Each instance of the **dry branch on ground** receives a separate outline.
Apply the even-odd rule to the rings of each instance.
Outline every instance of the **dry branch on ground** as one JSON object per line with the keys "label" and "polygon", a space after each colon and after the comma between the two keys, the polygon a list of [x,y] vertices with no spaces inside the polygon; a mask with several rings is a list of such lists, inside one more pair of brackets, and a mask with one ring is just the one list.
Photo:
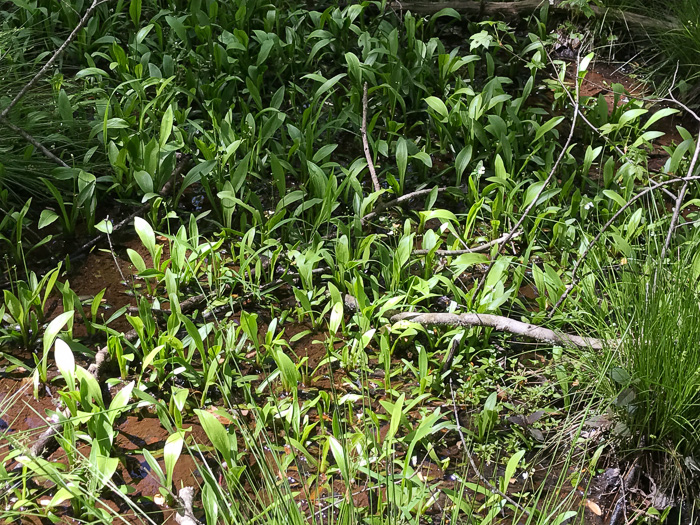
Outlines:
{"label": "dry branch on ground", "polygon": [[525,337],[547,343],[596,349],[603,349],[604,341],[594,338],[578,336],[559,332],[539,326],[514,320],[503,316],[488,314],[467,313],[463,314],[441,313],[426,313],[404,312],[391,316],[391,322],[408,321],[427,326],[451,326],[474,327],[478,326],[492,328],[497,331],[504,332]]}

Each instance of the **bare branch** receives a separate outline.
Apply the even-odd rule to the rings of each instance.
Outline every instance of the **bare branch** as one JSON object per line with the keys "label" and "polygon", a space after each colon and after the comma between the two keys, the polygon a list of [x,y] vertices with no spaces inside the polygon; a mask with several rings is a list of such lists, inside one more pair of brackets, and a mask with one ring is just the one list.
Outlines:
{"label": "bare branch", "polygon": [[[520,217],[518,221],[503,241],[503,244],[507,244],[511,240],[533,208],[537,205],[538,200],[553,178],[572,141],[579,113],[579,94],[578,71],[579,61],[577,60],[575,89],[574,112],[570,131],[566,141],[559,155],[548,176],[535,196]],[[491,269],[498,259],[498,253],[490,263],[484,274],[484,276],[477,285],[474,296],[479,294],[485,284],[487,276]]]}
{"label": "bare branch", "polygon": [[20,91],[9,104],[0,114],[0,120],[5,120],[9,113],[12,109],[40,79],[77,36],[80,31],[89,20],[97,6],[108,0],[94,0],[71,33],[61,46],[57,49],[51,57],[35,75]]}
{"label": "bare branch", "polygon": [[[690,180],[685,180],[679,192],[676,199],[672,217],[668,230],[663,249],[661,253],[661,261],[665,258],[668,249],[679,218],[681,208]],[[700,129],[699,131],[694,152],[688,171],[688,175],[693,175],[700,151]]]}
{"label": "bare branch", "polygon": [[594,245],[597,243],[604,233],[619,217],[625,211],[640,198],[649,193],[662,187],[676,183],[689,181],[700,180],[700,176],[689,176],[682,178],[677,178],[655,184],[647,188],[632,198],[614,214],[608,222],[603,226],[595,237],[589,244],[576,262],[572,271],[571,283],[567,287],[565,291],[553,307],[547,317],[551,319],[554,313],[568,296],[578,282],[576,275],[579,268],[584,261]]}
{"label": "bare branch", "polygon": [[[472,248],[457,250],[439,250],[435,251],[435,255],[446,256],[454,256],[469,253],[474,253],[488,251],[492,246],[505,243],[506,240],[510,240],[519,237],[523,233],[522,229],[509,237],[510,234],[505,234],[498,238],[478,246]],[[427,255],[431,250],[427,250],[421,249],[411,252],[415,255]]]}
{"label": "bare branch", "polygon": [[[407,201],[420,196],[429,194],[436,188],[431,188],[427,189],[421,189],[401,196],[383,204],[378,205],[376,209],[362,217],[363,224],[377,216],[382,211],[391,207],[399,205]],[[447,187],[438,187],[436,192],[441,193],[453,187],[445,186]]]}
{"label": "bare branch", "polygon": [[33,136],[7,119],[5,118],[0,118],[0,122],[5,125],[10,129],[20,135],[37,149],[45,156],[49,159],[63,167],[69,168],[70,166],[49,150]]}

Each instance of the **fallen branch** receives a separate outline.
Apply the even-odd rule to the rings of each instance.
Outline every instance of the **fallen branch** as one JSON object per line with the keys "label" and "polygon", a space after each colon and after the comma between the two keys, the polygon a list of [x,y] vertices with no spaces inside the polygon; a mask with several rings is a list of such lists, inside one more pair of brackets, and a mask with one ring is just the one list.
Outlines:
{"label": "fallen branch", "polygon": [[391,316],[391,322],[408,321],[427,326],[451,326],[474,327],[478,326],[492,328],[497,331],[510,333],[543,342],[561,345],[571,345],[581,348],[603,349],[604,341],[594,338],[584,337],[557,332],[543,327],[522,322],[498,315],[467,313],[463,314],[402,312]]}
{"label": "fallen branch", "polygon": [[[572,141],[579,112],[579,93],[578,70],[579,61],[577,58],[577,75],[575,85],[575,91],[574,112],[569,134],[565,143],[561,151],[548,176],[537,193],[520,217],[518,221],[504,240],[502,244],[506,244],[511,240],[533,208],[537,205],[539,198],[553,178]],[[478,283],[474,294],[475,298],[479,294],[486,282],[488,274],[498,259],[498,254],[496,254],[485,271],[484,276]]]}
{"label": "fallen branch", "polygon": [[194,489],[188,486],[180,489],[178,493],[178,500],[182,507],[182,508],[178,510],[175,516],[175,521],[180,525],[202,525],[201,523],[194,515],[193,509]]}
{"label": "fallen branch", "polygon": [[[437,250],[433,253],[440,256],[452,256],[487,251],[495,245],[500,244],[520,236],[523,233],[521,229],[509,237],[510,234],[506,234],[496,239],[472,248],[453,250]],[[412,251],[413,255],[427,255],[431,250],[420,249]]]}
{"label": "fallen branch", "polygon": [[681,178],[677,178],[655,184],[642,191],[631,199],[615,213],[607,223],[603,226],[595,237],[586,247],[572,269],[571,282],[548,314],[548,319],[551,319],[557,309],[565,300],[578,282],[576,275],[579,268],[590,252],[592,248],[599,240],[607,229],[635,202],[645,195],[661,187],[681,182],[700,180],[700,176],[689,176]]}
{"label": "fallen branch", "polygon": [[373,185],[374,191],[379,192],[381,190],[372,159],[367,136],[367,119],[368,103],[367,99],[368,93],[368,86],[365,81],[363,89],[362,108],[362,114],[361,133],[365,157],[367,162]]}
{"label": "fallen branch", "polygon": [[[468,16],[491,17],[498,15],[513,19],[523,17],[531,14],[542,7],[549,0],[525,0],[505,2],[462,0],[454,0],[447,2],[436,2],[405,0],[393,0],[388,6],[405,11],[410,11],[415,14],[428,15],[434,14],[443,9],[450,8]],[[670,19],[652,18],[616,9],[606,9],[588,4],[596,17],[603,17],[622,22],[629,25],[661,31],[668,31],[678,27],[677,22]],[[574,13],[570,5],[554,5],[550,3],[549,10],[554,13],[570,15]]]}

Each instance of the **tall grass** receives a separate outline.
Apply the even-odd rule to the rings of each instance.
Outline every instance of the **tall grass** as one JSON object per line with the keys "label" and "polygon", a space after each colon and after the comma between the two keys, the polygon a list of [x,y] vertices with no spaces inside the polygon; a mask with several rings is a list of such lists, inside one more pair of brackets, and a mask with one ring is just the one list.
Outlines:
{"label": "tall grass", "polygon": [[611,407],[621,425],[618,430],[631,453],[647,453],[648,463],[664,480],[665,487],[690,488],[688,475],[700,452],[700,435],[696,432],[700,422],[700,299],[697,283],[697,274],[687,260],[664,265],[651,260],[622,272],[616,280],[603,283],[603,291],[609,302],[609,316],[604,320],[614,332],[608,351],[615,365],[600,376],[613,394]]}

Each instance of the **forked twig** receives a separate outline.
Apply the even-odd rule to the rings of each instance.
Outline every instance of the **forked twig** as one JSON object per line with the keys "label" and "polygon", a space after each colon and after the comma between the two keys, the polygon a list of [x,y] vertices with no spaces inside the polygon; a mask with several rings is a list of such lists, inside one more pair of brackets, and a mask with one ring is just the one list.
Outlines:
{"label": "forked twig", "polygon": [[[403,195],[385,203],[378,205],[376,209],[364,216],[361,220],[363,224],[377,216],[382,211],[388,208],[399,205],[407,201],[420,196],[429,194],[436,189],[434,188],[426,189],[428,188],[414,191]],[[437,193],[441,193],[451,188],[452,187],[446,186],[446,187],[437,187]]]}
{"label": "forked twig", "polygon": [[366,81],[363,88],[362,109],[362,114],[361,133],[363,145],[363,149],[370,173],[374,189],[378,193],[381,189],[376,173],[369,146],[367,135],[367,121],[368,103],[367,99],[368,95],[368,85]]}
{"label": "forked twig", "polygon": [[[553,178],[560,163],[566,154],[572,141],[579,112],[579,89],[578,74],[579,60],[577,59],[575,91],[574,112],[570,131],[566,141],[559,155],[548,176],[535,196],[520,217],[518,221],[505,238],[502,244],[506,244],[511,240],[533,208],[537,205],[538,200]],[[478,282],[474,296],[478,295],[483,288],[487,279],[488,274],[498,258],[498,254],[496,254],[484,273],[484,277]]]}
{"label": "forked twig", "polygon": [[[508,239],[508,233],[498,238],[475,247],[466,249],[450,250],[437,250],[433,253],[440,256],[451,256],[487,251],[493,246],[498,244],[502,244],[506,239],[511,240],[520,236],[523,232],[522,230],[518,231]],[[420,249],[412,251],[413,255],[427,255],[431,250]]]}

